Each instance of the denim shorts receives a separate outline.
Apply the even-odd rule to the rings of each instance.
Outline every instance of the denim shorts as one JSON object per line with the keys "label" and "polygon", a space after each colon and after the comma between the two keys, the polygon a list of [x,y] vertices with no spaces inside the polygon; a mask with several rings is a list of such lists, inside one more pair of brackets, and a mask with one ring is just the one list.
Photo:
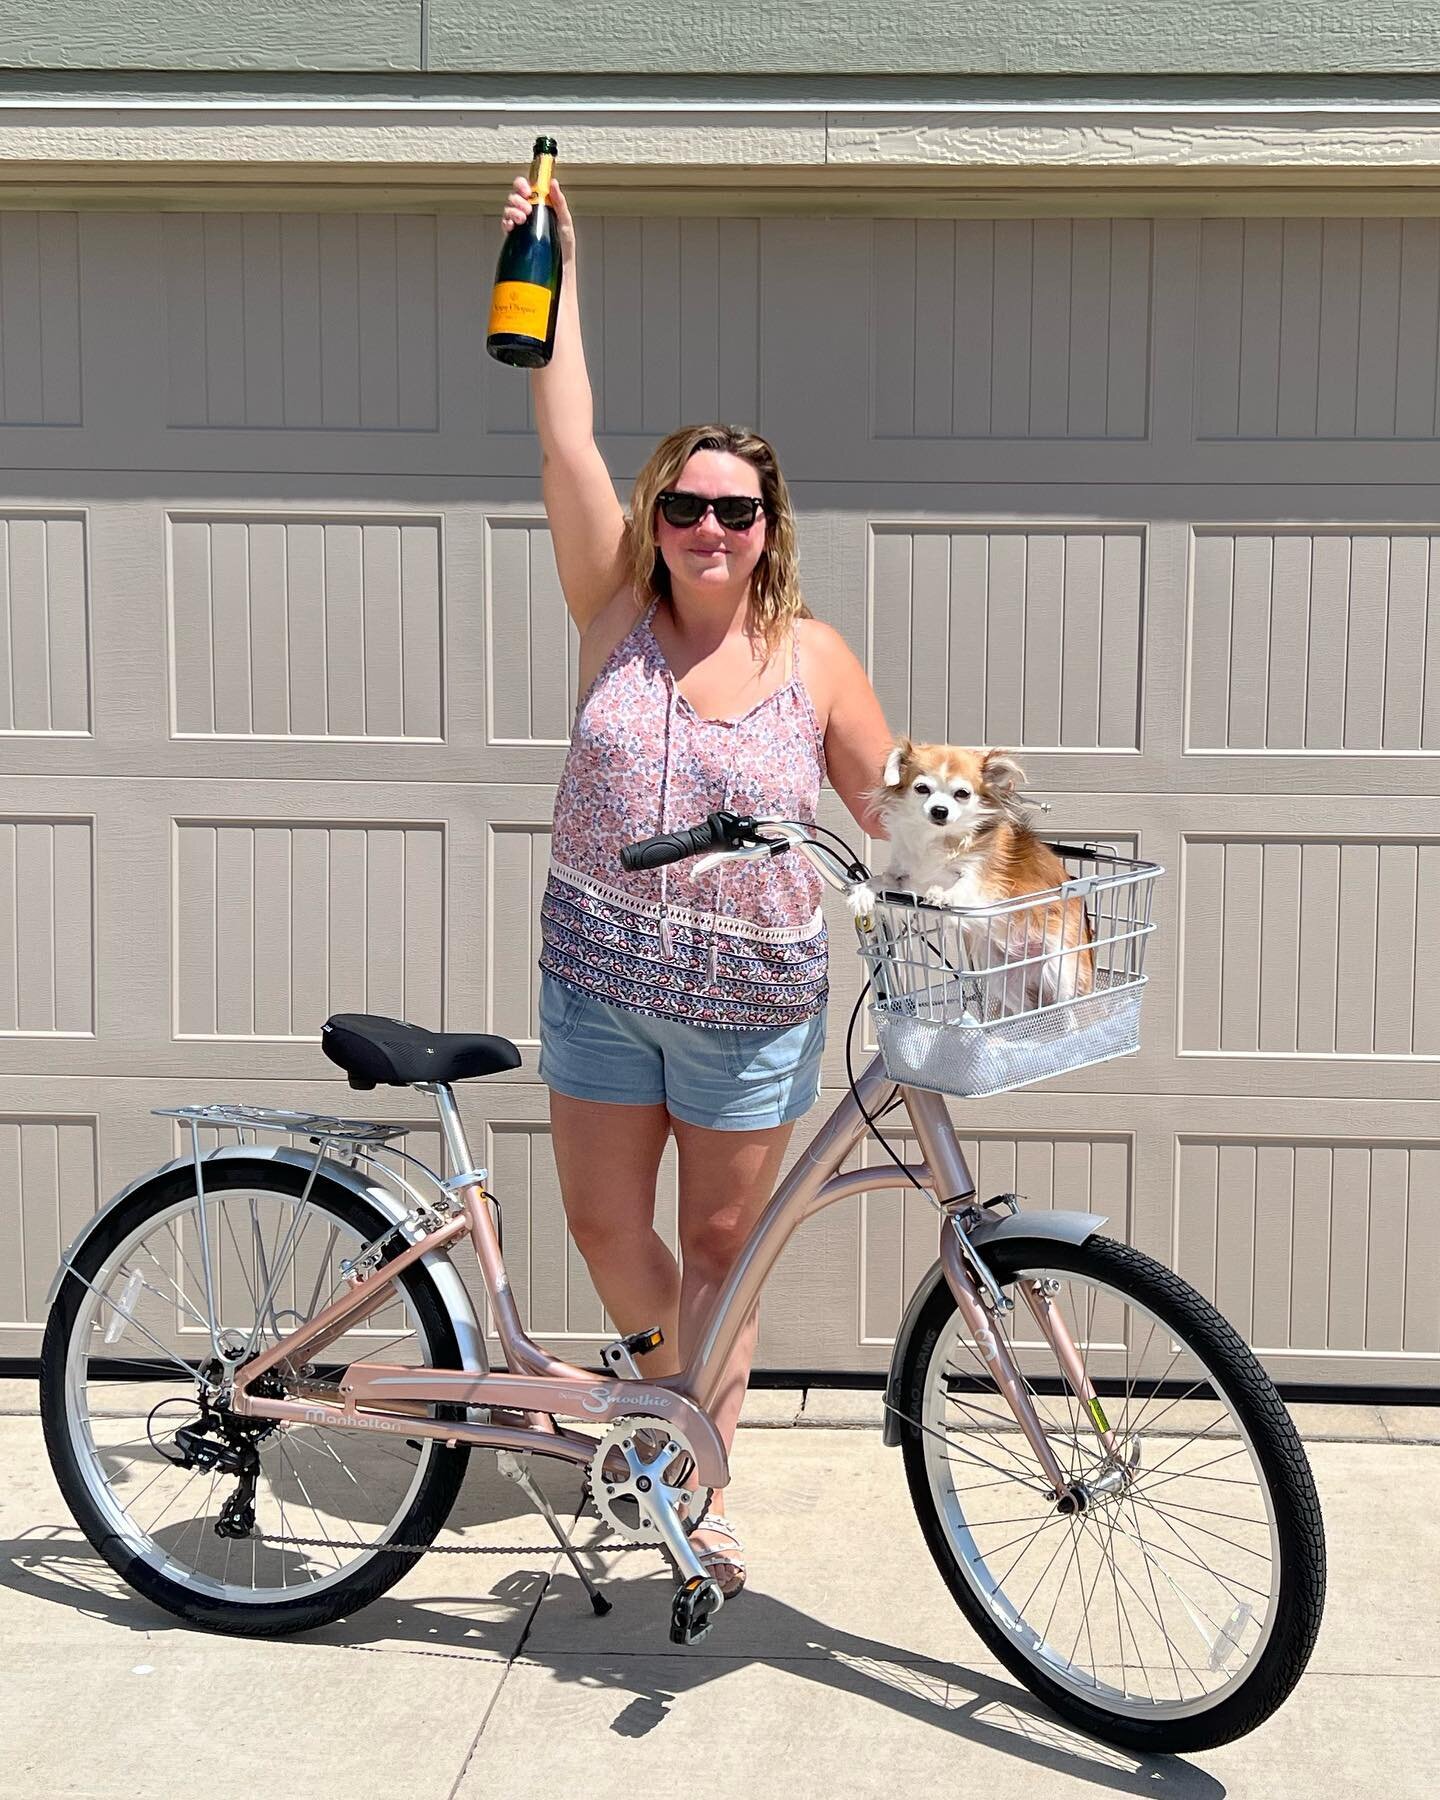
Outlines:
{"label": "denim shorts", "polygon": [[798,1025],[773,1030],[714,1028],[632,1012],[611,1005],[541,971],[539,1078],[554,1090],[579,1099],[631,1105],[664,1104],[672,1116],[690,1124],[717,1130],[757,1130],[793,1122],[809,1109],[818,1097],[825,1030],[824,1011]]}

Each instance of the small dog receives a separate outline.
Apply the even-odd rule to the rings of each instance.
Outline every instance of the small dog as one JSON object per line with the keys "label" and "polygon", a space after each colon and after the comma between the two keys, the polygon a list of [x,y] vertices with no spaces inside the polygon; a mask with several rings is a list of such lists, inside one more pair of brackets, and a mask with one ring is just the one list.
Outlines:
{"label": "small dog", "polygon": [[[983,906],[1054,888],[1068,878],[1063,863],[1030,828],[1019,792],[1026,775],[1013,756],[1003,750],[914,743],[902,737],[888,754],[881,785],[868,796],[888,829],[889,858],[875,885],[943,907]],[[973,966],[980,971],[1022,957],[1039,958],[1004,978],[1004,994],[986,994],[986,1014],[1008,1014],[1089,994],[1093,985],[1093,959],[1084,904],[1071,899],[965,924],[966,940]],[[850,897],[851,910],[858,918],[874,909],[875,891],[861,886]]]}

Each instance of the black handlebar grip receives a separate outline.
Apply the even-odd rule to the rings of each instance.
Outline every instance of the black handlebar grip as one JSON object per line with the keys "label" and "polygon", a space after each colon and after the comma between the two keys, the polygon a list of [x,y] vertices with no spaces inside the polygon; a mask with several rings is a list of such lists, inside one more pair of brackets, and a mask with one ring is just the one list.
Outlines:
{"label": "black handlebar grip", "polygon": [[726,845],[729,841],[721,814],[711,814],[699,825],[651,837],[626,846],[621,851],[622,867],[630,872],[660,867]]}

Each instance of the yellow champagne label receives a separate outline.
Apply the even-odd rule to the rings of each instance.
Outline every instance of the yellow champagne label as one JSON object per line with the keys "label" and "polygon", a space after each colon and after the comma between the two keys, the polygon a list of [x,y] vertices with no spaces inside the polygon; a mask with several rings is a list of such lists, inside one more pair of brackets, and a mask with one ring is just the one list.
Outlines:
{"label": "yellow champagne label", "polygon": [[488,329],[488,336],[503,333],[527,336],[543,341],[547,337],[552,299],[551,289],[530,282],[502,281],[494,285]]}

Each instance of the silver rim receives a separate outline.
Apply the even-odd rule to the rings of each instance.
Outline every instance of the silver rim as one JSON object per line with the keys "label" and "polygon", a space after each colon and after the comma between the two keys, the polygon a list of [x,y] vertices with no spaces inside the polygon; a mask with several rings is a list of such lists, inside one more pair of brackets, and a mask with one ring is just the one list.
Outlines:
{"label": "silver rim", "polygon": [[[212,1324],[262,1350],[326,1306],[345,1280],[342,1261],[355,1259],[365,1240],[314,1196],[304,1200],[263,1186],[207,1192],[205,1208],[211,1279],[205,1280],[198,1206],[193,1194],[146,1218],[112,1253],[86,1285],[68,1343],[65,1379],[66,1423],[78,1470],[106,1528],[134,1555],[173,1583],[216,1600],[257,1606],[313,1597],[356,1574],[395,1533],[411,1508],[435,1450],[433,1441],[307,1425],[280,1425],[259,1442],[254,1531],[246,1537],[221,1537],[214,1528],[239,1477],[174,1466],[174,1433],[198,1415],[196,1366],[209,1354]],[[432,1348],[419,1320],[398,1295],[362,1329],[324,1352],[337,1363],[363,1357],[434,1367]],[[330,1547],[301,1547],[279,1541],[292,1538],[332,1539]]]}
{"label": "silver rim", "polygon": [[[1058,1514],[1034,1455],[955,1311],[932,1352],[925,1383],[922,1442],[931,1495],[957,1566],[978,1600],[1027,1660],[1078,1698],[1108,1712],[1149,1719],[1178,1719],[1209,1711],[1251,1673],[1273,1630],[1281,1570],[1274,1504],[1252,1440],[1230,1401],[1187,1342],[1146,1307],[1105,1283],[1062,1270],[1036,1269],[1007,1284],[1015,1310],[991,1323],[1017,1360],[1063,1469],[1093,1491],[1084,1513]],[[1054,1359],[1017,1287],[1020,1279],[1059,1283],[1052,1295],[1082,1356],[1121,1454],[1112,1455],[1074,1394],[1060,1386]]]}

